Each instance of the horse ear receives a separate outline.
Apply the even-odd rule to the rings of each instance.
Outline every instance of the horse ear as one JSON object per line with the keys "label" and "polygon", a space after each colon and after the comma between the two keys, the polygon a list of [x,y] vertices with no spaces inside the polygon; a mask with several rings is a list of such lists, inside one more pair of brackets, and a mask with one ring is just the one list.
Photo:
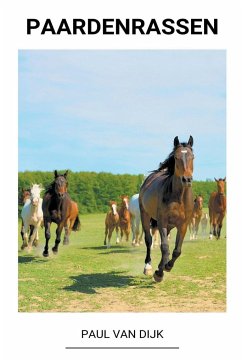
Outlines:
{"label": "horse ear", "polygon": [[193,145],[193,137],[190,135],[188,142],[188,144],[191,148]]}
{"label": "horse ear", "polygon": [[54,172],[55,178],[59,177],[58,176],[58,173],[56,169]]}
{"label": "horse ear", "polygon": [[178,140],[178,136],[177,135],[174,139],[174,147],[177,147],[180,143],[179,138]]}
{"label": "horse ear", "polygon": [[226,181],[226,177],[222,180],[225,182]]}
{"label": "horse ear", "polygon": [[64,174],[64,177],[67,178],[68,173],[68,169]]}
{"label": "horse ear", "polygon": [[219,181],[215,178],[213,179],[217,182]]}

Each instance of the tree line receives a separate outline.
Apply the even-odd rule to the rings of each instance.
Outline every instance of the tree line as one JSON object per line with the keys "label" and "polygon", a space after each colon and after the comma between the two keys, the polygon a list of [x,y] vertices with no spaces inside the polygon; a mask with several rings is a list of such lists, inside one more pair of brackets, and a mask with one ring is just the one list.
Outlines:
{"label": "tree line", "polygon": [[[108,212],[109,206],[109,201],[112,200],[119,202],[121,195],[127,195],[130,197],[139,192],[140,187],[144,179],[144,175],[119,174],[115,174],[103,172],[98,173],[94,172],[75,172],[69,171],[68,176],[68,191],[72,199],[78,203],[80,214]],[[24,172],[19,172],[18,177],[19,199],[19,211],[22,207],[20,200],[21,198],[21,190],[30,188],[33,183],[41,184],[46,189],[54,179],[54,172],[30,171],[26,171]],[[208,207],[208,202],[211,192],[218,190],[214,181],[193,181],[192,186],[194,199],[196,195],[202,195],[204,202],[204,207]]]}

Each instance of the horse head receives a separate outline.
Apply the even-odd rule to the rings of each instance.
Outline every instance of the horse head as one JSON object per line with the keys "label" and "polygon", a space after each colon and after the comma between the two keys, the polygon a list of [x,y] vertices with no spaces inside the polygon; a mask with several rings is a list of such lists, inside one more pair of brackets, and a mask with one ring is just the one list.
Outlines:
{"label": "horse head", "polygon": [[177,136],[174,139],[174,159],[175,163],[174,168],[174,175],[180,178],[183,185],[186,186],[191,186],[192,181],[193,169],[193,161],[194,157],[192,149],[193,143],[193,138],[191,135],[187,143],[180,143],[180,142]]}
{"label": "horse head", "polygon": [[222,195],[225,193],[225,186],[226,176],[223,180],[222,178],[218,179],[214,178],[217,184],[218,193]]}
{"label": "horse head", "polygon": [[124,195],[122,196],[121,197],[121,203],[124,208],[129,209],[129,200],[128,196]]}
{"label": "horse head", "polygon": [[203,206],[203,198],[200,194],[199,196],[197,196],[194,202],[195,202],[195,204],[199,210],[202,210]]}
{"label": "horse head", "polygon": [[55,169],[54,173],[55,177],[54,183],[54,187],[56,195],[60,198],[63,198],[67,191],[68,184],[67,177],[68,171],[67,171],[62,175],[63,174],[58,174],[58,173]]}
{"label": "horse head", "polygon": [[41,185],[37,184],[32,184],[32,186],[30,192],[30,196],[31,204],[34,206],[38,206],[39,202],[39,201],[41,197],[40,193],[44,190]]}
{"label": "horse head", "polygon": [[117,215],[117,203],[114,201],[110,201],[109,204],[113,215]]}

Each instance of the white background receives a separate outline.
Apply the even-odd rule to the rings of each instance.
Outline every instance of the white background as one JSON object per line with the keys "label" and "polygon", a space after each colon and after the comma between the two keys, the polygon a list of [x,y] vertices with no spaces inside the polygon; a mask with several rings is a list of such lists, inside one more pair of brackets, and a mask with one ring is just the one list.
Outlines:
{"label": "white background", "polygon": [[[1,69],[2,73],[1,116],[1,230],[1,329],[2,335],[0,340],[2,345],[3,361],[61,361],[100,360],[110,361],[137,360],[141,361],[154,360],[185,361],[240,361],[242,357],[240,345],[241,333],[236,327],[240,328],[241,318],[241,273],[242,241],[240,236],[241,204],[241,124],[241,88],[242,82],[241,21],[242,7],[240,1],[218,1],[214,0],[192,1],[173,0],[167,1],[120,0],[112,1],[93,0],[83,1],[32,1],[9,1],[1,5]],[[227,313],[102,313],[83,314],[79,313],[18,313],[17,278],[17,164],[18,155],[17,138],[18,115],[18,49],[227,49],[227,191],[228,201],[227,224]],[[219,35],[215,36],[153,36],[116,36],[52,36],[26,35],[26,18],[37,18],[42,21],[49,17],[54,22],[64,18],[68,19],[77,18],[122,18],[163,19],[168,17],[173,19],[184,18],[219,18]],[[109,340],[85,341],[86,346],[102,345],[123,346],[179,346],[180,350],[126,350],[102,351],[65,350],[65,346],[80,346],[83,342],[80,337],[82,329],[162,329],[165,337],[161,344],[154,340]]]}

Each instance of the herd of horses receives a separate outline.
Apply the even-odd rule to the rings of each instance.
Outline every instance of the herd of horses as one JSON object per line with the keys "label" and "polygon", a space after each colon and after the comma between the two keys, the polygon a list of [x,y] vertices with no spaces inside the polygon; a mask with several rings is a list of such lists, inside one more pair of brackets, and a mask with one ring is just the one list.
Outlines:
{"label": "herd of horses", "polygon": [[[215,179],[217,186],[217,191],[212,192],[208,203],[209,215],[203,212],[203,199],[200,194],[194,200],[192,192],[193,162],[194,157],[193,150],[193,137],[190,136],[188,142],[180,142],[176,135],[173,144],[173,150],[165,160],[160,163],[159,167],[148,175],[140,187],[139,194],[135,194],[130,198],[126,195],[122,196],[119,205],[114,201],[110,201],[110,210],[106,213],[105,224],[105,233],[104,244],[109,249],[113,231],[116,230],[116,244],[124,239],[128,242],[132,230],[132,245],[140,245],[144,233],[146,252],[144,273],[148,275],[152,274],[156,283],[163,280],[164,271],[170,272],[181,253],[183,241],[188,228],[190,232],[190,239],[197,239],[199,224],[202,228],[202,234],[205,235],[208,222],[210,222],[210,229],[209,238],[220,238],[223,220],[226,212],[225,179]],[[44,258],[49,256],[48,246],[51,235],[50,228],[52,222],[57,224],[55,243],[52,249],[53,253],[57,254],[63,228],[65,232],[63,244],[68,244],[71,231],[77,231],[80,227],[78,204],[72,200],[68,192],[67,172],[62,175],[55,171],[53,181],[46,190],[42,199],[40,195],[43,190],[41,185],[34,184],[30,190],[24,190],[22,196],[24,205],[21,214],[22,222],[21,233],[23,242],[22,249],[38,244],[38,229],[42,224],[45,229],[45,245],[43,253]],[[156,271],[152,273],[151,254],[152,245],[158,233],[160,237],[161,260]],[[177,229],[174,249],[170,258],[169,241],[170,232],[173,228]]]}

